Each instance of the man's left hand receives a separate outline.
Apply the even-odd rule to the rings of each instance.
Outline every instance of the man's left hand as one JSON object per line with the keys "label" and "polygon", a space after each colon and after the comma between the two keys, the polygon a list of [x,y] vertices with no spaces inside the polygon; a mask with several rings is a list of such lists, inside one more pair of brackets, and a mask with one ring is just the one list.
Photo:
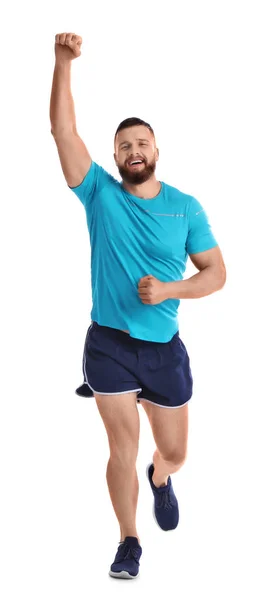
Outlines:
{"label": "man's left hand", "polygon": [[138,288],[138,293],[141,300],[144,304],[148,304],[155,305],[160,303],[167,299],[168,299],[168,282],[163,282],[151,275],[143,276],[139,281]]}

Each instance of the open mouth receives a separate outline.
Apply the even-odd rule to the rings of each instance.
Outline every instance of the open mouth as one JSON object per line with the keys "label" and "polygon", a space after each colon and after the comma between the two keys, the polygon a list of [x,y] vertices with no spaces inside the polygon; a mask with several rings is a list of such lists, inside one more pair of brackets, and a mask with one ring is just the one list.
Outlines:
{"label": "open mouth", "polygon": [[131,169],[135,169],[143,165],[144,163],[144,161],[140,162],[134,162],[131,164],[132,163],[128,163],[128,165]]}

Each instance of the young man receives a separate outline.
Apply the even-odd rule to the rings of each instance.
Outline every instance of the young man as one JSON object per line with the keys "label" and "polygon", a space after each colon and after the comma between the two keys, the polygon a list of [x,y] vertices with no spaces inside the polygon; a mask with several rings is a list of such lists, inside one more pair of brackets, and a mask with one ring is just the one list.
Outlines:
{"label": "young man", "polygon": [[[155,171],[159,153],[151,125],[137,118],[126,119],[118,126],[114,142],[114,158],[122,179],[121,183],[92,160],[76,129],[76,121],[71,89],[71,61],[81,54],[82,37],[65,33],[56,35],[55,51],[56,55],[50,106],[51,130],[56,143],[64,175],[68,185],[84,205],[91,242],[91,268],[93,305],[90,324],[86,336],[83,359],[84,383],[76,391],[78,395],[94,397],[108,436],[110,455],[107,468],[107,481],[112,504],[119,523],[121,536],[119,547],[109,573],[113,577],[135,578],[138,574],[142,550],[136,526],[136,514],[139,485],[136,469],[140,425],[137,401],[143,406],[147,414],[156,444],[152,462],[147,466],[147,475],[153,493],[155,520],[164,531],[177,528],[179,520],[178,502],[172,486],[171,475],[179,470],[186,458],[188,429],[188,402],[192,395],[192,377],[188,353],[178,331],[177,311],[181,299],[202,297],[221,289],[226,279],[225,267],[221,252],[210,227],[206,213],[198,200],[156,179]],[[188,255],[199,272],[189,279],[182,280]]]}

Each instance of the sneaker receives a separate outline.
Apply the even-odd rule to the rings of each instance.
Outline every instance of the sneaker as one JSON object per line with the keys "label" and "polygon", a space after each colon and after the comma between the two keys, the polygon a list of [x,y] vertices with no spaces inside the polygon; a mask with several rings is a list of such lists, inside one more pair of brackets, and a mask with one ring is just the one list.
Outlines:
{"label": "sneaker", "polygon": [[139,561],[142,553],[142,549],[138,542],[138,539],[135,537],[127,536],[124,541],[120,543],[113,564],[111,565],[109,575],[113,577],[129,579],[136,578],[139,573]]}
{"label": "sneaker", "polygon": [[167,485],[162,487],[156,487],[152,480],[154,469],[153,462],[147,466],[146,472],[154,495],[154,502],[153,513],[156,521],[162,530],[166,531],[175,529],[177,527],[179,520],[179,509],[178,504],[172,485],[170,476],[169,475]]}

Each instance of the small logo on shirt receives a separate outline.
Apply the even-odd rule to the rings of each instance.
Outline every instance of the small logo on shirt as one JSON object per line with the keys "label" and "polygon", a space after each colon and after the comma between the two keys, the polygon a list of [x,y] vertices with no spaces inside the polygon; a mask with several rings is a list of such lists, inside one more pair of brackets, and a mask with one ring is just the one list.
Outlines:
{"label": "small logo on shirt", "polygon": [[[153,212],[148,209],[143,209],[142,207],[138,207],[144,212],[146,212],[153,215],[159,216],[163,216],[180,217],[185,217],[185,214],[176,213],[174,214],[156,213]],[[134,202],[129,201],[129,203],[133,205],[133,206],[137,208],[137,207]]]}
{"label": "small logo on shirt", "polygon": [[156,213],[152,212],[147,209],[146,208],[145,212],[149,212],[151,214],[158,216],[166,216],[179,217],[183,217],[186,215],[177,213],[173,214],[168,214]]}

